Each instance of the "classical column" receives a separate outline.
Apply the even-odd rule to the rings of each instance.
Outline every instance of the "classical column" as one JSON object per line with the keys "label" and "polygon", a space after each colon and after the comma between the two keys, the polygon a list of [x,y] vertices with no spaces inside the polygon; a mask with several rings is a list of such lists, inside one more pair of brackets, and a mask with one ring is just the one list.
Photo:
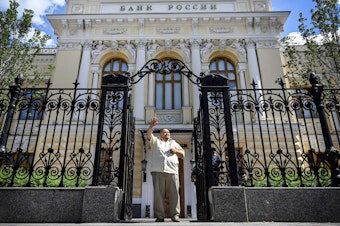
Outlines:
{"label": "classical column", "polygon": [[[76,97],[78,98],[82,93],[85,93],[88,86],[89,75],[90,71],[91,59],[92,41],[86,41],[82,43],[81,42],[82,48],[82,53],[80,67],[78,76],[77,81],[79,83],[77,87],[77,93]],[[79,109],[75,109],[75,111],[72,120],[84,120],[85,118],[84,112],[80,111],[77,110]]]}
{"label": "classical column", "polygon": [[[201,66],[200,47],[200,40],[195,39],[190,41],[191,43],[191,55],[192,67],[192,71],[195,75],[199,76],[201,72]],[[197,116],[197,112],[199,108],[200,104],[199,96],[200,96],[199,90],[197,85],[193,85],[193,114],[195,118]]]}
{"label": "classical column", "polygon": [[245,77],[246,63],[238,63],[237,68],[239,76],[239,79],[240,89],[246,89],[246,81]]}
{"label": "classical column", "polygon": [[184,107],[188,107],[189,105],[189,82],[187,77],[185,75],[183,78],[183,89],[182,87],[183,93],[183,105]]}
{"label": "classical column", "polygon": [[90,72],[91,59],[92,41],[87,41],[83,43],[82,44],[83,49],[82,52],[82,56],[81,61],[80,68],[77,81],[78,81],[79,85],[78,88],[88,88],[89,70]]}
{"label": "classical column", "polygon": [[92,64],[91,69],[93,77],[92,78],[92,89],[96,89],[99,88],[98,85],[99,79],[99,75],[100,65],[98,64]]}
{"label": "classical column", "polygon": [[[150,107],[155,107],[154,98],[155,93],[154,80],[154,74],[152,73],[150,73],[148,79],[148,101],[147,106]],[[149,43],[148,41],[148,51],[147,49],[148,59],[146,60],[151,60],[151,56],[159,49],[159,44],[154,41],[150,41]]]}
{"label": "classical column", "polygon": [[155,88],[154,85],[154,74],[150,73],[149,75],[149,79],[148,80],[149,83],[148,88],[149,86],[148,93],[148,105],[149,107],[153,107],[155,106],[154,99]]}
{"label": "classical column", "polygon": [[[256,85],[256,89],[258,89],[258,91],[256,92],[257,100],[260,102],[258,103],[262,103],[262,93],[261,88],[262,90],[262,84],[257,57],[256,50],[256,44],[254,41],[250,40],[248,40],[246,44],[247,52],[247,56],[249,72],[251,80],[251,84],[254,81]],[[260,116],[261,119],[264,119],[266,115],[262,114]]]}
{"label": "classical column", "polygon": [[[191,124],[193,115],[192,112],[192,108],[190,105],[189,101],[190,97],[189,90],[189,78],[183,75],[182,86],[182,98],[183,102],[182,107],[182,123],[185,124]],[[182,48],[186,53],[186,58],[189,58],[190,56],[190,50],[186,46]]]}
{"label": "classical column", "polygon": [[[143,120],[145,119],[144,100],[144,93],[145,79],[147,78],[142,78],[134,87],[134,113],[136,120]],[[138,71],[144,66],[146,58],[146,41],[144,40],[136,40],[137,49],[136,66],[137,71]]]}
{"label": "classical column", "polygon": [[251,79],[252,80],[257,84],[257,88],[262,88],[262,84],[260,76],[259,68],[257,58],[256,50],[256,46],[254,41],[249,40],[246,44],[247,52],[247,56],[249,72]]}

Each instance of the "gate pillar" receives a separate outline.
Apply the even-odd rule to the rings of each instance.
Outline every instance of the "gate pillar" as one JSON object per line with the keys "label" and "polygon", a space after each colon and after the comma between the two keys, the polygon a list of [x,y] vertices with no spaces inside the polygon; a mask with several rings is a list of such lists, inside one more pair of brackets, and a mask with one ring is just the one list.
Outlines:
{"label": "gate pillar", "polygon": [[[201,78],[201,103],[197,121],[195,124],[195,135],[198,131],[196,142],[201,143],[196,145],[196,161],[197,179],[196,183],[197,189],[197,195],[198,217],[199,220],[210,220],[210,215],[208,191],[211,186],[216,186],[220,179],[219,175],[221,167],[217,173],[215,168],[213,169],[212,159],[213,149],[217,152],[221,162],[225,162],[226,173],[231,186],[238,186],[237,168],[231,118],[228,80],[226,78],[219,75],[208,75]],[[222,155],[229,159],[221,159]]]}
{"label": "gate pillar", "polygon": [[103,184],[116,186],[123,190],[123,196],[121,214],[121,219],[128,219],[132,218],[133,161],[134,157],[134,149],[133,145],[134,133],[134,120],[130,104],[129,89],[129,77],[125,75],[107,75],[103,77],[101,91],[100,104],[100,108],[98,120],[98,125],[96,149],[94,164],[94,172],[92,185],[96,185]]}

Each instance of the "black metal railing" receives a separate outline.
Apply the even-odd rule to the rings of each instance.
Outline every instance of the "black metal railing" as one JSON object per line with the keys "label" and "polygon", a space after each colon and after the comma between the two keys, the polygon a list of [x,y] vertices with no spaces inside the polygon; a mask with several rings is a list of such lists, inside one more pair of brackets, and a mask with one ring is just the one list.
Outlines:
{"label": "black metal railing", "polygon": [[[220,187],[233,185],[232,178],[236,176],[240,185],[249,186],[303,187],[330,186],[340,186],[339,151],[340,112],[339,107],[340,89],[324,89],[322,85],[317,83],[315,77],[311,74],[311,87],[304,89],[287,89],[281,80],[279,89],[257,89],[254,82],[251,89],[241,90],[229,90],[230,109],[224,113],[223,94],[217,89],[212,89],[208,92],[207,99],[208,103],[206,109],[201,108],[199,114],[208,114],[208,123],[206,119],[203,124],[208,125],[210,133],[205,135],[210,137],[210,147],[205,147],[206,153],[202,155],[198,151],[197,156],[208,156],[212,149],[217,150],[221,163],[218,170]],[[228,146],[227,132],[227,124],[225,120],[225,115],[230,113],[232,119],[233,147]],[[231,170],[231,164],[237,165],[237,173]],[[236,160],[232,159],[229,154],[235,152]],[[206,168],[209,173],[213,169]],[[206,171],[202,174],[209,175]]]}
{"label": "black metal railing", "polygon": [[[109,92],[110,99],[103,100],[100,89],[79,89],[76,82],[73,88],[65,89],[51,88],[51,84],[47,83],[46,87],[40,88],[21,88],[21,82],[19,78],[15,85],[11,86],[8,91],[2,90],[3,98],[0,105],[2,109],[0,117],[2,119],[0,147],[0,186],[12,186],[75,187],[90,185],[111,184],[122,186],[127,179],[122,173],[130,171],[118,167],[129,167],[134,156],[126,156],[132,151],[129,145],[129,153],[120,145],[122,117],[125,114],[118,97],[121,92],[113,89]],[[110,121],[103,124],[101,130],[99,126],[101,102],[106,103],[106,109],[110,110],[110,115],[104,118]],[[98,142],[98,131],[102,131],[106,135]],[[98,158],[98,166],[94,164],[96,154]],[[127,139],[123,138],[124,145]],[[127,118],[131,121],[131,115]],[[121,149],[124,149],[122,157]]]}
{"label": "black metal railing", "polygon": [[[219,185],[230,185],[241,184],[248,186],[339,186],[339,163],[340,119],[339,89],[326,89],[316,81],[315,77],[311,76],[311,87],[304,89],[287,89],[281,80],[279,89],[257,89],[256,84],[252,83],[252,89],[234,90],[227,88],[228,104],[223,98],[226,86],[216,86],[217,90],[210,88],[206,91],[206,107],[199,110],[200,120],[209,115],[204,124],[196,123],[201,131],[197,136],[197,140],[201,139],[200,143],[196,144],[197,156],[204,159],[196,159],[196,163],[207,163],[207,149],[215,148],[222,162],[219,167]],[[131,174],[124,174],[125,168],[133,165],[132,145],[126,139],[134,139],[129,133],[132,128],[129,102],[123,103],[122,99],[127,99],[128,82],[118,89],[79,89],[77,82],[72,89],[52,89],[50,82],[44,88],[21,88],[22,81],[19,77],[15,84],[7,90],[1,90],[0,117],[2,121],[0,147],[0,186],[83,186],[89,184],[115,184],[121,186],[131,181]],[[231,163],[238,168],[233,174],[230,169]],[[210,136],[209,143],[202,141],[205,136]],[[105,117],[100,116],[100,112],[108,112]],[[236,158],[230,158],[233,151]],[[211,182],[204,181],[206,187]],[[226,122],[226,117],[232,121]],[[224,110],[227,105],[230,109]],[[100,130],[102,135],[98,136]]]}

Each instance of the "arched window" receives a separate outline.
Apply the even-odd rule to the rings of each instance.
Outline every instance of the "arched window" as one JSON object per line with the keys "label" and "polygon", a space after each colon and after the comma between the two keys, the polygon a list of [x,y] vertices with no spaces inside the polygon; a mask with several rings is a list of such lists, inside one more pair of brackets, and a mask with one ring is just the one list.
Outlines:
{"label": "arched window", "polygon": [[218,57],[211,60],[209,68],[211,73],[215,73],[225,77],[228,78],[228,82],[230,87],[230,89],[235,89],[237,88],[237,84],[236,71],[234,64],[229,59],[225,57],[221,58],[222,57]]}
{"label": "arched window", "polygon": [[[162,109],[173,110],[177,109],[175,110],[181,109],[182,105],[182,77],[180,73],[176,72],[171,72],[168,74],[163,74],[157,73],[155,76],[155,86],[156,88],[155,93],[155,97],[156,109],[160,110]],[[163,64],[167,64],[165,63],[172,59],[167,58],[162,60]]]}
{"label": "arched window", "polygon": [[[128,67],[127,63],[123,60],[119,58],[114,58],[112,59],[111,59],[104,65],[102,73],[102,77],[105,77],[106,75],[115,74],[115,75],[124,74],[128,71]],[[123,101],[120,97],[124,96],[123,91],[114,91],[116,92],[108,93],[106,99],[108,103],[107,104],[106,102],[107,106],[111,106],[112,109],[122,109],[123,107]]]}
{"label": "arched window", "polygon": [[123,60],[121,59],[117,59],[113,58],[106,63],[103,68],[103,72],[102,75],[104,76],[110,74],[123,74],[128,71],[128,67],[127,63]]}

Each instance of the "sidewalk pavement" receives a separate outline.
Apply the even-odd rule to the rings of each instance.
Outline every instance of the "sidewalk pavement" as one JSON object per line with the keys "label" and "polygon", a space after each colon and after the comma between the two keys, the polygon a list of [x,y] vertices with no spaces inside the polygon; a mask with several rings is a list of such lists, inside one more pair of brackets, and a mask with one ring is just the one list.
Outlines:
{"label": "sidewalk pavement", "polygon": [[154,225],[165,226],[199,226],[256,226],[339,226],[340,222],[335,223],[321,222],[322,223],[316,222],[214,222],[208,221],[206,222],[198,221],[194,219],[189,219],[187,218],[181,219],[181,222],[172,222],[170,218],[166,218],[164,222],[155,222],[153,218],[135,218],[130,221],[110,223],[0,223],[0,226],[121,226],[125,225],[134,226],[150,226]]}

